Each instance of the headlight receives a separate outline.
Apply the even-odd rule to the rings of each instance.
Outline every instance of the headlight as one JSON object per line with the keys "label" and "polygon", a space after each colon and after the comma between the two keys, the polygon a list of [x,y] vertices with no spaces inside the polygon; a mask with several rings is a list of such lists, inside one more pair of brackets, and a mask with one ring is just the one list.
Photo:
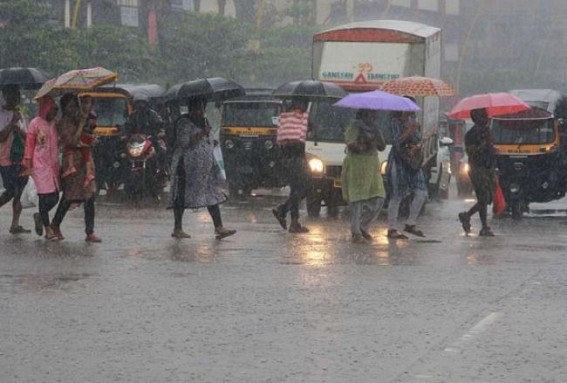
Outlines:
{"label": "headlight", "polygon": [[386,175],[386,171],[388,163],[388,161],[383,161],[380,165],[380,173],[383,177],[384,176]]}
{"label": "headlight", "polygon": [[232,149],[234,146],[234,142],[231,140],[226,140],[225,143],[225,147],[228,149]]}
{"label": "headlight", "polygon": [[265,141],[264,144],[265,149],[270,150],[273,148],[273,142],[268,140],[269,141]]}
{"label": "headlight", "polygon": [[309,167],[312,173],[323,173],[324,169],[324,165],[322,161],[320,159],[316,158],[311,158],[308,163],[309,165]]}
{"label": "headlight", "polygon": [[133,146],[128,148],[128,152],[130,156],[134,158],[138,157],[143,153],[143,149],[144,149],[143,145],[139,145],[141,146]]}

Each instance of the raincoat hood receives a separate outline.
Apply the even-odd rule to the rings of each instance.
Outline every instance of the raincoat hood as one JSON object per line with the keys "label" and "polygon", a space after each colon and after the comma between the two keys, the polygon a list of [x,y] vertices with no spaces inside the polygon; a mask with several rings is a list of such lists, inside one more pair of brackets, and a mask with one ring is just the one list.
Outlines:
{"label": "raincoat hood", "polygon": [[40,97],[39,104],[38,116],[47,121],[47,117],[50,113],[52,111],[56,108],[56,104],[54,100],[50,97],[49,96],[45,96],[41,98]]}

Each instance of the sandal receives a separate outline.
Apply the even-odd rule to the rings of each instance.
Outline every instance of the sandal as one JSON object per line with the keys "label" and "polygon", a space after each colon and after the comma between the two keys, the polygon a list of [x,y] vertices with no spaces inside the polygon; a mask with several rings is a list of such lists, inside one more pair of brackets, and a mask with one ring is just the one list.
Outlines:
{"label": "sandal", "polygon": [[420,237],[425,237],[425,236],[422,231],[416,228],[416,225],[408,225],[406,224],[404,228],[404,231]]}
{"label": "sandal", "polygon": [[482,228],[479,233],[479,236],[494,237],[495,235],[490,228],[491,227],[484,227],[486,228]]}
{"label": "sandal", "polygon": [[31,233],[31,230],[25,229],[20,225],[19,225],[15,227],[11,227],[9,231],[12,234],[18,234],[27,233]]}
{"label": "sandal", "polygon": [[290,225],[289,229],[289,233],[299,233],[297,234],[308,233],[309,231],[310,230],[306,227],[301,225],[302,224],[296,223],[298,224],[294,224]]}
{"label": "sandal", "polygon": [[462,212],[458,214],[458,218],[462,225],[462,227],[466,234],[469,234],[471,231],[471,227],[470,218],[467,214],[466,212]]}
{"label": "sandal", "polygon": [[395,229],[389,229],[387,233],[387,238],[392,239],[400,239],[405,240],[409,238],[405,235],[399,232]]}
{"label": "sandal", "polygon": [[183,231],[184,230],[174,230],[171,235],[171,237],[179,239],[184,238],[190,238],[191,236]]}
{"label": "sandal", "polygon": [[216,235],[216,239],[218,240],[234,235],[236,232],[236,230],[221,228],[219,228],[215,230]]}

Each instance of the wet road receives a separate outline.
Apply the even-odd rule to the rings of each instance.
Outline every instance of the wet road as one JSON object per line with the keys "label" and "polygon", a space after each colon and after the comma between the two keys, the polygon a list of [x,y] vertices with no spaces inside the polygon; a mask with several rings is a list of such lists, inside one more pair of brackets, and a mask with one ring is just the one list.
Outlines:
{"label": "wet road", "polygon": [[[0,382],[386,382],[407,383],[450,382],[567,382],[567,256],[567,219],[564,211],[547,211],[517,222],[505,218],[491,221],[497,238],[463,237],[455,214],[470,203],[455,199],[429,205],[420,222],[428,238],[388,244],[383,217],[375,226],[373,244],[350,244],[347,218],[307,220],[311,233],[295,237],[279,228],[269,209],[279,201],[278,197],[259,197],[248,203],[234,203],[222,207],[225,226],[238,229],[238,235],[221,241],[215,240],[210,220],[205,211],[185,213],[186,229],[193,237],[182,241],[171,239],[172,214],[162,208],[136,209],[100,199],[97,208],[97,232],[105,241],[99,245],[84,243],[81,209],[73,210],[63,225],[64,242],[46,242],[32,233],[15,237],[7,233],[10,215],[8,206],[0,209]],[[31,228],[33,208],[23,212],[22,223]],[[472,221],[476,233],[479,221]]]}

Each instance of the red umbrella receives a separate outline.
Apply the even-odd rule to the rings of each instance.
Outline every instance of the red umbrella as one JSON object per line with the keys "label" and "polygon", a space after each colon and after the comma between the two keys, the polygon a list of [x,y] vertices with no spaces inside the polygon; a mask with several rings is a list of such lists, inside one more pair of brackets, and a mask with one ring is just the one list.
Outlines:
{"label": "red umbrella", "polygon": [[476,109],[486,109],[489,117],[503,115],[519,112],[530,109],[530,106],[517,97],[508,93],[502,92],[500,93],[489,93],[470,96],[459,101],[453,108],[449,114],[449,118],[460,119],[470,118],[470,111]]}

